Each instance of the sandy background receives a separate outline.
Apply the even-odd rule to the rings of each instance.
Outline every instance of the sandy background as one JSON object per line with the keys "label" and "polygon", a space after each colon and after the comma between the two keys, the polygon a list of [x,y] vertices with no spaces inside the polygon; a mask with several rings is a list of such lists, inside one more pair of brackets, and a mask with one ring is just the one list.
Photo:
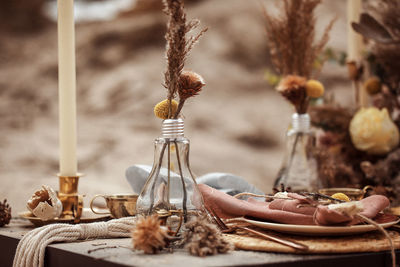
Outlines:
{"label": "sandy background", "polygon": [[[265,70],[270,67],[259,1],[254,0],[202,0],[187,5],[188,18],[198,17],[209,30],[192,52],[186,67],[203,75],[207,84],[202,93],[187,104],[184,110],[186,135],[191,141],[191,167],[198,176],[210,172],[229,172],[242,176],[262,190],[269,191],[284,153],[284,136],[293,110],[264,79]],[[164,54],[164,36],[166,16],[155,6],[146,11],[135,8],[111,21],[81,23],[76,26],[78,99],[78,148],[79,170],[87,175],[80,182],[80,192],[87,194],[86,200],[96,193],[118,193],[131,191],[123,173],[132,164],[153,164],[153,140],[159,135],[161,121],[153,116],[153,105],[165,98],[166,93],[161,84],[165,65]],[[55,23],[51,23],[39,31],[29,31],[22,33],[8,32],[0,35],[0,199],[7,198],[13,207],[13,213],[24,210],[26,201],[32,193],[44,183],[57,189],[58,181],[55,175],[58,171],[57,35]],[[317,10],[319,32],[335,14],[338,19],[332,31],[329,46],[344,51],[346,47],[345,0],[337,1],[326,1]],[[351,99],[350,83],[346,79],[346,70],[334,64],[326,64],[320,78],[325,84],[328,92],[333,90],[342,97],[341,102],[345,106]],[[268,7],[273,6],[272,1],[264,1]]]}

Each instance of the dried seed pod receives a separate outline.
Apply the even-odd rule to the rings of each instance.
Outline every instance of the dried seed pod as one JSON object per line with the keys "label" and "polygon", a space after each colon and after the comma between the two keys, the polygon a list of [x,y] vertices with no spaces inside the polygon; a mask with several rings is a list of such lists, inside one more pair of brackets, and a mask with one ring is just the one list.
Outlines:
{"label": "dried seed pod", "polygon": [[365,90],[371,95],[373,95],[378,93],[381,91],[382,85],[380,81],[377,77],[371,77],[365,81],[364,86]]}
{"label": "dried seed pod", "polygon": [[27,208],[37,217],[43,220],[50,220],[55,218],[61,215],[63,209],[61,201],[59,200],[55,191],[51,188],[45,185],[43,185],[41,190],[36,191],[28,201],[27,204]]}
{"label": "dried seed pod", "polygon": [[[154,108],[154,115],[161,119],[168,119],[169,107],[169,100],[167,99],[164,100],[156,104]],[[177,101],[173,100],[171,100],[171,116],[175,114],[178,107],[178,105]]]}
{"label": "dried seed pod", "polygon": [[179,97],[181,101],[193,96],[198,95],[202,88],[205,84],[204,79],[198,74],[194,72],[190,71],[182,71],[179,81],[179,87],[178,91]]}
{"label": "dried seed pod", "polygon": [[6,198],[3,202],[0,202],[0,227],[2,227],[10,223],[11,217],[11,208],[7,202]]}
{"label": "dried seed pod", "polygon": [[304,102],[306,98],[306,79],[303,77],[298,76],[294,75],[288,75],[282,79],[277,88],[277,91],[281,93],[284,97],[296,107],[296,110],[299,110]]}

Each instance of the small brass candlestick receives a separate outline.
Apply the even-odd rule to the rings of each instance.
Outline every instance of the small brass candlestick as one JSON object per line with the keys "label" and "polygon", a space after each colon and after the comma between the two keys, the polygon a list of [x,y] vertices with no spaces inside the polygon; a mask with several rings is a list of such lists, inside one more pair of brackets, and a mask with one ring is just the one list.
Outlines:
{"label": "small brass candlestick", "polygon": [[58,196],[61,201],[63,205],[63,210],[62,217],[69,217],[73,218],[75,222],[79,222],[82,214],[83,204],[83,196],[78,194],[78,186],[79,178],[84,175],[79,173],[74,176],[64,176],[58,173],[59,181],[59,189]]}

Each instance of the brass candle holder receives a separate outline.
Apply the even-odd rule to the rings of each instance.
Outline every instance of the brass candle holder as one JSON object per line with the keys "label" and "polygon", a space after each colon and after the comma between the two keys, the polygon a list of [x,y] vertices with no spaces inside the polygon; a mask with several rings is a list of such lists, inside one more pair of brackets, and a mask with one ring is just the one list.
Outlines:
{"label": "brass candle holder", "polygon": [[63,209],[62,218],[73,218],[74,222],[78,223],[81,217],[83,208],[83,195],[78,195],[78,188],[79,178],[84,175],[79,173],[74,176],[64,176],[58,173],[59,181],[59,188],[58,197],[63,205]]}

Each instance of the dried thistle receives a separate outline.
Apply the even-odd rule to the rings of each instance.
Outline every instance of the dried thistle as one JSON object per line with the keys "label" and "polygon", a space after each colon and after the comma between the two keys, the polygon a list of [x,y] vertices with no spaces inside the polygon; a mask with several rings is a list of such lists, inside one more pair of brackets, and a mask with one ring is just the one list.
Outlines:
{"label": "dried thistle", "polygon": [[[167,61],[167,69],[164,75],[165,81],[164,86],[167,88],[168,92],[167,96],[170,101],[176,96],[179,86],[180,77],[184,66],[185,60],[190,51],[202,35],[207,29],[207,28],[200,31],[197,35],[188,37],[187,34],[194,29],[198,27],[200,21],[196,20],[186,21],[186,15],[184,11],[184,5],[183,0],[164,0],[165,7],[164,12],[170,17],[167,26],[167,31],[165,37],[167,41],[166,53]],[[170,118],[174,115],[170,106],[169,111],[168,118]]]}
{"label": "dried thistle", "polygon": [[135,226],[132,230],[132,238],[133,248],[139,250],[143,250],[147,254],[155,254],[168,246],[169,242],[171,238],[168,234],[168,228],[161,225],[157,215],[150,216],[139,218]]}
{"label": "dried thistle", "polygon": [[185,230],[183,234],[183,243],[186,243],[185,248],[188,249],[189,253],[193,255],[203,257],[209,255],[214,255],[220,253],[226,253],[234,248],[232,244],[225,239],[216,225],[210,222],[207,216],[203,215],[204,216],[193,216],[189,222],[185,224]]}
{"label": "dried thistle", "polygon": [[284,11],[279,15],[275,17],[268,13],[264,7],[264,14],[266,25],[266,29],[269,41],[270,54],[274,65],[277,71],[283,76],[290,75],[298,75],[309,79],[312,74],[313,65],[329,39],[329,32],[336,18],[331,21],[325,29],[321,39],[317,41],[315,39],[315,27],[316,21],[314,13],[315,8],[321,3],[321,0],[284,0]]}
{"label": "dried thistle", "polygon": [[180,100],[185,100],[190,97],[197,95],[205,84],[204,79],[198,74],[194,72],[190,71],[183,71],[180,76],[179,84],[179,88],[178,91]]}
{"label": "dried thistle", "polygon": [[188,98],[198,95],[202,88],[205,84],[204,79],[198,74],[194,72],[190,71],[183,71],[180,76],[179,83],[178,93],[179,95],[179,104],[174,116],[174,119],[178,117],[185,102]]}
{"label": "dried thistle", "polygon": [[277,91],[281,93],[285,98],[295,106],[296,112],[300,114],[305,113],[307,108],[305,104],[307,98],[306,89],[306,79],[302,77],[294,75],[289,75],[282,79],[277,88]]}

